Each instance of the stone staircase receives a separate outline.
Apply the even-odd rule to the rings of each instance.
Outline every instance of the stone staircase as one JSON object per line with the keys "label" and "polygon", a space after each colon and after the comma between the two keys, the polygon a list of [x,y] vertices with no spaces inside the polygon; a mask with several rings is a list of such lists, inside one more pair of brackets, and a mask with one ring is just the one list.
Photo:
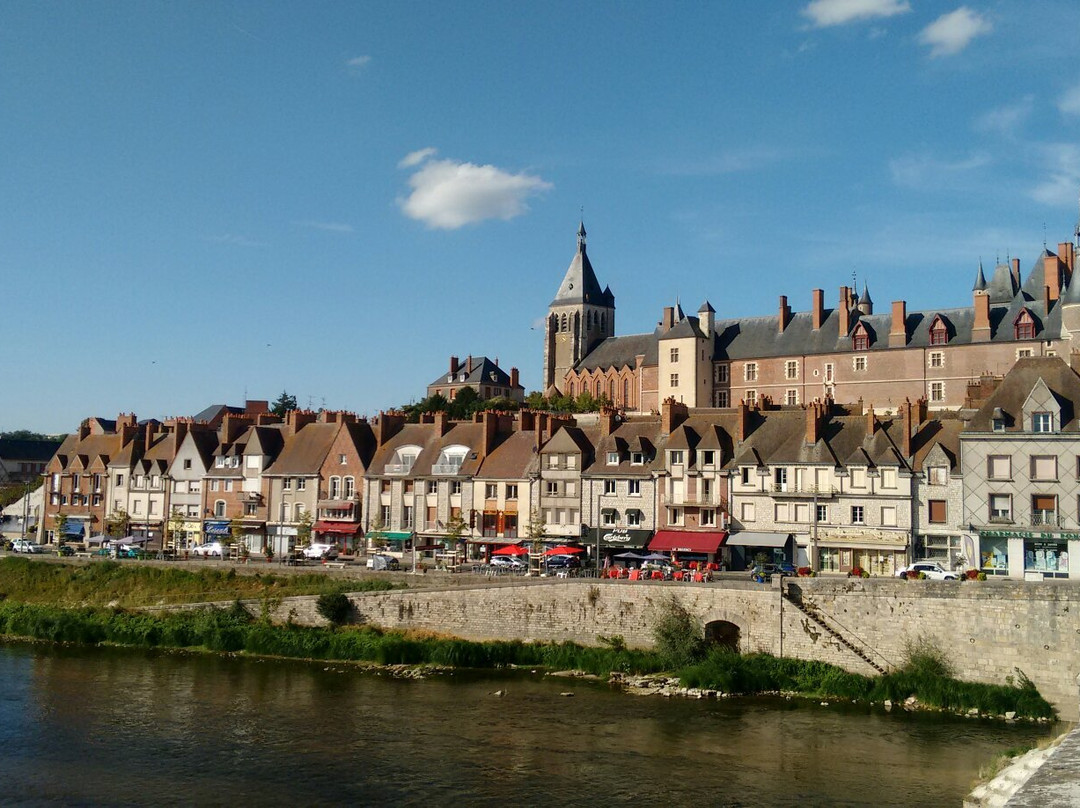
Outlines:
{"label": "stone staircase", "polygon": [[876,661],[861,647],[848,640],[845,636],[826,622],[818,613],[816,608],[803,602],[801,597],[792,596],[789,588],[784,588],[781,593],[787,601],[810,619],[829,636],[846,648],[880,674],[884,675],[889,671]]}

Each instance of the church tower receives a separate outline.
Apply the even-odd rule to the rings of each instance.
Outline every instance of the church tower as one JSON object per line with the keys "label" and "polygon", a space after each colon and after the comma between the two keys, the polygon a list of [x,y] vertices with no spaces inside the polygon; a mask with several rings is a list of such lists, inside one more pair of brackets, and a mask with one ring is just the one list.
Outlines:
{"label": "church tower", "polygon": [[546,395],[553,387],[563,394],[565,375],[600,342],[615,333],[615,302],[610,287],[601,290],[586,252],[586,232],[582,222],[577,233],[577,251],[550,306],[545,331],[544,382],[543,391]]}

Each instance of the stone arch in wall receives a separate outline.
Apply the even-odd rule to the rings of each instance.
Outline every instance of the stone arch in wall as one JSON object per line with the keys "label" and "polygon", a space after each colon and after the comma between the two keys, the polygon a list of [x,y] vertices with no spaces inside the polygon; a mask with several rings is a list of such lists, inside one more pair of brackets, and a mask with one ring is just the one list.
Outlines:
{"label": "stone arch in wall", "polygon": [[705,640],[707,644],[722,646],[736,652],[740,652],[742,632],[739,626],[731,621],[723,620],[715,620],[705,624],[704,628]]}

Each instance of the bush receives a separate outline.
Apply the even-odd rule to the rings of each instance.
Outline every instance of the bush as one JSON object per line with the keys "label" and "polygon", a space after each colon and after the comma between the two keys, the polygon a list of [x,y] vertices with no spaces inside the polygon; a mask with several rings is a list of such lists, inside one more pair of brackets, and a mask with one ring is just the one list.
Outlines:
{"label": "bush", "polygon": [[316,611],[333,625],[340,625],[347,622],[353,611],[353,604],[343,592],[335,592],[321,594],[316,601]]}
{"label": "bush", "polygon": [[672,596],[656,606],[658,614],[653,629],[654,639],[657,653],[662,659],[674,668],[679,668],[695,663],[704,656],[705,648],[703,627],[700,621],[687,610],[681,603]]}

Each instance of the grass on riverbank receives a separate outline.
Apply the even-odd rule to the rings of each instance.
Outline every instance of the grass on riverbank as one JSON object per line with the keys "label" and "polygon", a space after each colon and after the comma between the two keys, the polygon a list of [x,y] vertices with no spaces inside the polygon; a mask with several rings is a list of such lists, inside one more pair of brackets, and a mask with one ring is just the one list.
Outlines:
{"label": "grass on riverbank", "polygon": [[[378,664],[427,664],[484,669],[517,665],[580,670],[603,676],[615,671],[636,674],[654,673],[672,668],[661,653],[626,648],[621,642],[610,642],[600,647],[586,647],[570,643],[478,642],[415,632],[386,631],[370,626],[340,628],[275,625],[254,616],[238,603],[229,609],[207,609],[155,614],[96,608],[75,608],[0,602],[0,635],[87,644],[107,643],[146,648],[184,648],[308,659],[370,662]],[[1026,679],[1018,686],[999,686],[964,682],[913,668],[873,679],[846,672],[832,665],[756,654],[742,655],[722,649],[713,649],[699,662],[677,670],[684,685],[743,695],[775,691],[797,692],[809,696],[864,701],[901,701],[914,694],[921,703],[956,711],[977,707],[981,713],[999,715],[1013,710],[1021,718],[1053,717],[1053,709]]]}
{"label": "grass on riverbank", "polygon": [[128,607],[242,599],[276,598],[298,595],[313,595],[343,591],[381,591],[395,588],[394,583],[381,579],[344,579],[317,573],[301,574],[276,574],[269,572],[238,573],[235,569],[185,569],[106,561],[80,565],[42,562],[27,558],[0,558],[0,598],[26,603],[59,605],[69,607],[114,605]]}

